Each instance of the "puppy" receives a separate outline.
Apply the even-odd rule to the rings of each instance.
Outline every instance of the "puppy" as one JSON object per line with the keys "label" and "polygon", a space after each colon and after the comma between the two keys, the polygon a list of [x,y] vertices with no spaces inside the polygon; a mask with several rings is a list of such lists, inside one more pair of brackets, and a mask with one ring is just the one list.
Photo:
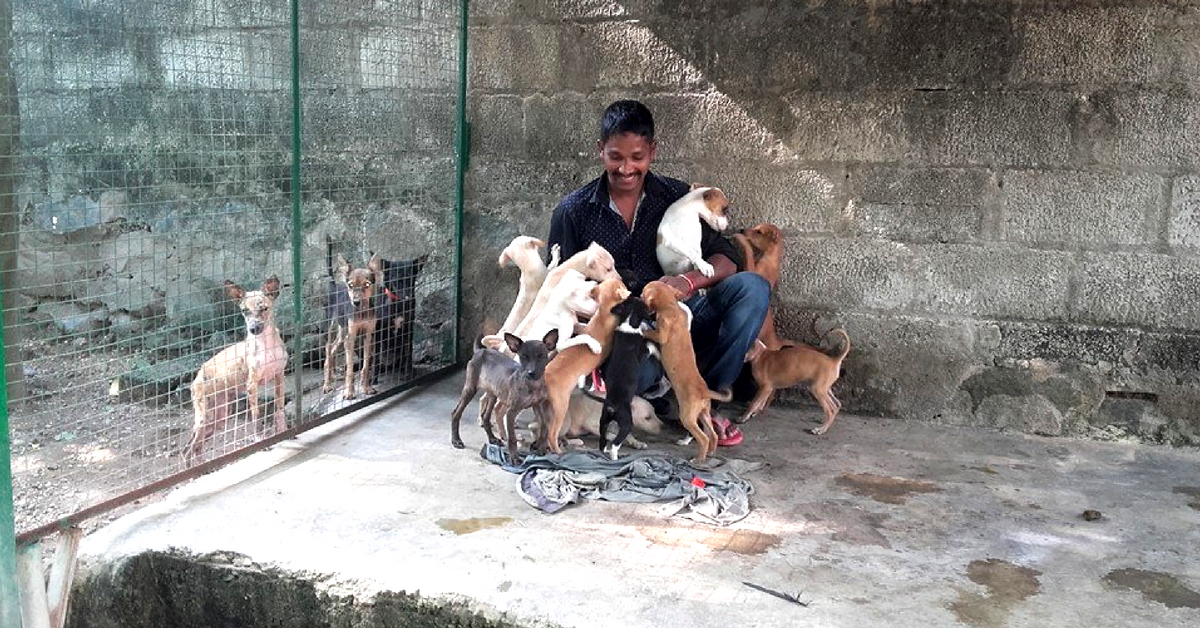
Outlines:
{"label": "puppy", "polygon": [[258,430],[260,411],[258,403],[260,386],[269,383],[274,384],[274,428],[277,433],[286,430],[286,422],[282,407],[284,402],[283,383],[287,352],[273,319],[273,306],[280,293],[280,280],[272,275],[264,281],[260,290],[248,292],[226,279],[225,294],[237,303],[244,318],[247,334],[245,339],[224,349],[205,362],[196,373],[190,388],[195,415],[191,438],[183,454],[188,464],[201,455],[206,442],[224,426],[232,406],[243,391],[247,396],[252,423]]}
{"label": "puppy", "polygon": [[694,267],[707,277],[712,277],[714,273],[713,266],[703,259],[701,248],[702,233],[700,218],[719,233],[729,225],[725,212],[729,202],[720,188],[693,186],[692,190],[667,208],[658,228],[656,251],[657,258],[664,272],[669,275],[683,274]]}
{"label": "puppy", "polygon": [[655,329],[642,331],[643,337],[658,343],[663,366],[674,390],[679,404],[679,419],[683,426],[697,442],[698,451],[693,463],[702,463],[717,448],[717,435],[711,421],[711,400],[727,401],[732,397],[728,392],[719,393],[709,390],[696,365],[696,361],[686,314],[679,306],[679,292],[659,280],[645,285],[642,298],[646,306],[656,314],[657,324]]}
{"label": "puppy", "polygon": [[835,329],[844,337],[844,345],[840,355],[833,357],[807,345],[801,345],[775,350],[764,351],[752,364],[752,373],[758,388],[758,393],[744,414],[737,422],[744,423],[765,410],[776,390],[808,383],[809,390],[824,411],[824,421],[822,425],[810,430],[811,434],[821,435],[827,432],[835,420],[842,405],[832,392],[832,386],[839,377],[842,362],[850,350],[850,339],[843,329]]}
{"label": "puppy", "polygon": [[451,443],[455,448],[464,449],[459,430],[462,413],[478,390],[483,390],[493,400],[484,421],[483,427],[490,443],[499,443],[492,430],[492,409],[503,417],[510,460],[514,465],[519,463],[515,422],[517,414],[526,408],[533,407],[536,414],[541,413],[546,396],[544,376],[550,353],[555,350],[558,334],[557,330],[551,330],[539,341],[526,342],[512,334],[504,334],[509,348],[516,356],[516,360],[490,348],[479,348],[468,363],[463,387],[458,403],[452,413],[451,430]]}
{"label": "puppy", "polygon": [[334,359],[339,349],[345,352],[345,380],[343,397],[348,400],[355,398],[354,379],[355,346],[361,339],[363,357],[360,384],[363,395],[371,395],[377,392],[371,383],[372,363],[374,348],[373,338],[379,315],[376,297],[383,279],[381,258],[375,253],[364,268],[352,268],[340,253],[337,257],[337,265],[333,268],[325,314],[329,322],[326,337],[323,394],[333,390]]}
{"label": "puppy", "polygon": [[[559,333],[558,337],[564,341],[574,336],[579,314],[589,316],[594,315],[597,305],[593,295],[596,282],[585,279],[584,274],[568,269],[548,297],[547,302],[538,315],[522,333],[514,334],[526,339],[540,337],[549,329],[557,329]],[[502,333],[483,337],[481,342],[484,346],[503,351],[500,344],[505,341]],[[584,342],[597,354],[601,349],[599,344],[590,338],[582,337],[569,345],[559,346],[560,350],[565,347]]]}
{"label": "puppy", "polygon": [[404,375],[409,374],[413,367],[413,332],[417,309],[416,292],[417,278],[428,261],[428,253],[413,259],[393,261],[381,257],[382,279],[382,296],[378,309],[379,323],[376,328],[375,339],[376,368],[372,376],[374,380],[381,371],[395,370]]}
{"label": "puppy", "polygon": [[[780,269],[783,252],[782,232],[777,226],[767,223],[763,223],[734,235],[733,239],[741,249],[746,261],[746,270],[758,274],[768,281],[772,291],[776,289],[780,276]],[[747,354],[746,361],[751,361],[764,349],[777,350],[785,346],[794,346],[796,342],[780,339],[777,335],[775,327],[773,306],[769,306],[767,314],[758,337],[758,341]]]}
{"label": "puppy", "polygon": [[591,372],[605,360],[611,347],[613,334],[619,322],[612,308],[630,296],[629,291],[619,279],[607,279],[596,288],[598,306],[595,314],[587,324],[583,333],[600,343],[602,349],[599,354],[584,346],[561,347],[546,369],[545,376],[547,395],[543,413],[549,419],[543,420],[539,433],[538,446],[540,451],[549,450],[557,454],[563,453],[558,437],[566,416],[570,395],[580,377]]}
{"label": "puppy", "polygon": [[[640,368],[644,360],[649,356],[648,343],[642,335],[642,325],[649,317],[645,304],[637,297],[631,295],[611,310],[620,322],[614,334],[606,366],[603,373],[606,394],[599,426],[600,448],[615,461],[619,455],[619,449],[629,435],[633,427],[631,403],[637,392]],[[617,435],[609,442],[608,429],[614,422],[617,426]]]}
{"label": "puppy", "polygon": [[590,280],[599,282],[611,279],[619,279],[619,275],[615,269],[615,263],[611,254],[599,244],[593,242],[588,248],[573,255],[548,273],[529,311],[513,333],[521,337],[529,337],[529,330],[549,300],[551,294],[559,282],[571,271],[581,273]]}
{"label": "puppy", "polygon": [[[600,423],[604,403],[577,389],[571,392],[566,420],[563,426],[562,437],[577,438],[589,435],[594,436],[601,436]],[[634,396],[631,403],[631,414],[634,428],[639,432],[653,434],[661,434],[663,424],[656,416],[652,405],[643,398]],[[625,442],[635,449],[644,449],[648,447],[630,432]],[[610,425],[608,433],[615,436],[614,427]]]}
{"label": "puppy", "polygon": [[543,284],[549,271],[559,265],[559,246],[552,247],[550,263],[548,267],[538,250],[546,246],[543,240],[527,236],[518,236],[504,249],[499,257],[498,264],[502,269],[511,262],[521,271],[518,295],[508,315],[500,329],[500,333],[507,331],[514,331],[530,310],[539,290]]}

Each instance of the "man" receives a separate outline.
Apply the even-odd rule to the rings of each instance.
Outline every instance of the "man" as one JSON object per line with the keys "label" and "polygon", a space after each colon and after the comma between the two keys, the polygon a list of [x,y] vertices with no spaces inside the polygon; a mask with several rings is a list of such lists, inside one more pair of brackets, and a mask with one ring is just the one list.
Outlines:
{"label": "man", "polygon": [[[605,173],[562,199],[551,219],[549,243],[559,245],[564,260],[596,241],[613,254],[617,269],[631,271],[643,282],[660,280],[679,290],[694,315],[692,334],[699,368],[711,390],[729,390],[742,368],[744,356],[755,340],[766,315],[770,291],[768,283],[756,273],[740,272],[744,262],[738,249],[702,221],[702,255],[716,270],[711,278],[694,269],[683,275],[664,276],[655,253],[658,226],[668,206],[690,190],[687,183],[650,172],[656,149],[653,116],[647,107],[636,100],[612,102],[603,115],[597,147]],[[653,400],[665,395],[666,387],[661,364],[651,358],[642,369],[641,386],[642,395]],[[713,402],[713,419],[722,447],[741,443],[742,433],[718,412],[718,404]]]}

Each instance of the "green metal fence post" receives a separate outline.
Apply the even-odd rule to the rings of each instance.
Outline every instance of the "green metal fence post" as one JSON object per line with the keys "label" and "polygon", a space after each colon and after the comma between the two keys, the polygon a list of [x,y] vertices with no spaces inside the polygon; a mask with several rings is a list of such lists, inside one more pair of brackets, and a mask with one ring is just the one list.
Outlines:
{"label": "green metal fence post", "polygon": [[456,172],[456,229],[455,252],[456,302],[455,312],[456,320],[453,347],[454,356],[452,361],[456,362],[459,358],[461,330],[458,329],[462,319],[463,284],[462,271],[465,174],[469,165],[470,131],[466,115],[467,81],[468,24],[469,0],[462,0],[461,5],[459,49],[458,111],[456,126],[457,147]]}
{"label": "green metal fence post", "polygon": [[[21,625],[20,608],[17,586],[16,563],[15,523],[12,483],[7,384],[5,373],[6,360],[5,358],[3,329],[0,325],[0,627],[17,627]],[[4,287],[0,285],[0,293]]]}
{"label": "green metal fence post", "polygon": [[[303,304],[302,233],[303,229],[301,171],[301,120],[299,0],[291,0],[291,45],[292,143],[291,194],[292,216],[292,258],[294,327],[293,356],[295,425],[303,423],[303,380],[302,376],[303,356]],[[276,400],[277,405],[284,400]]]}

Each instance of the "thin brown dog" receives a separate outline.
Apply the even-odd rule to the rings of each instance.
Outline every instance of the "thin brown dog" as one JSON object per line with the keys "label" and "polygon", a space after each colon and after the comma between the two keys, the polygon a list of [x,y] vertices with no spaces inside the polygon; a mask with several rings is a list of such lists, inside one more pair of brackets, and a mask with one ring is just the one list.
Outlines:
{"label": "thin brown dog", "polygon": [[842,404],[832,392],[832,386],[839,377],[841,364],[850,350],[850,339],[843,329],[832,330],[843,335],[845,342],[840,355],[830,356],[810,346],[799,345],[776,350],[763,351],[752,364],[752,373],[758,387],[758,393],[738,422],[742,424],[765,410],[777,390],[807,383],[810,391],[825,413],[823,425],[810,430],[811,434],[821,435],[827,432],[834,422]]}
{"label": "thin brown dog", "polygon": [[332,392],[333,386],[334,360],[339,348],[343,348],[345,355],[345,378],[343,398],[355,399],[354,376],[355,345],[361,338],[363,356],[360,377],[360,387],[363,395],[374,395],[377,391],[371,384],[372,361],[374,350],[373,338],[378,319],[378,311],[375,297],[383,281],[382,264],[379,254],[372,255],[365,268],[354,268],[339,254],[337,258],[337,265],[333,270],[334,278],[331,283],[328,308],[329,326],[327,331],[326,356],[322,393]]}
{"label": "thin brown dog", "polygon": [[567,414],[571,393],[580,378],[596,369],[607,357],[611,349],[613,336],[619,321],[611,311],[614,306],[628,298],[630,292],[620,279],[607,279],[593,289],[598,305],[596,313],[588,323],[583,333],[599,342],[602,349],[598,355],[585,345],[575,345],[560,350],[547,366],[544,377],[547,391],[547,408],[542,412],[542,416],[549,416],[550,426],[542,425],[539,431],[537,447],[542,451],[548,449],[557,455],[563,452],[558,438]]}
{"label": "thin brown dog", "polygon": [[660,345],[661,361],[679,402],[679,420],[698,443],[698,452],[692,463],[702,463],[717,448],[717,435],[711,422],[711,400],[728,401],[732,396],[728,393],[717,393],[710,390],[700,373],[697,365],[686,313],[679,307],[679,291],[660,281],[652,281],[643,288],[642,298],[647,307],[656,313],[657,322],[655,329],[642,332],[644,337]]}
{"label": "thin brown dog", "polygon": [[280,292],[280,280],[273,275],[264,281],[260,290],[248,292],[228,280],[224,283],[226,295],[237,303],[245,320],[247,335],[245,339],[222,350],[204,363],[195,376],[190,387],[195,416],[191,439],[184,451],[185,462],[190,465],[203,451],[204,446],[225,423],[239,395],[246,392],[252,423],[256,431],[259,426],[259,388],[269,383],[274,384],[274,426],[276,433],[285,430],[283,379],[288,355],[273,319],[273,305]]}
{"label": "thin brown dog", "polygon": [[[776,287],[780,277],[780,268],[783,251],[783,240],[781,230],[773,224],[763,223],[734,235],[733,238],[741,248],[746,261],[746,270],[762,275],[768,282],[773,292]],[[776,350],[786,346],[792,346],[798,343],[778,338],[775,327],[773,306],[769,307],[757,340],[767,349]],[[748,355],[748,360],[753,360],[763,348],[757,345],[752,347]]]}

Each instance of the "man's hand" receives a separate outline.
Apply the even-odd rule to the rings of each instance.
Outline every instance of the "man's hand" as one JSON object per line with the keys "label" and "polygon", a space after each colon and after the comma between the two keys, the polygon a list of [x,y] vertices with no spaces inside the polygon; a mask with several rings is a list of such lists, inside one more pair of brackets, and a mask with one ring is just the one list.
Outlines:
{"label": "man's hand", "polygon": [[713,286],[737,272],[737,267],[729,258],[721,254],[715,254],[706,259],[714,268],[714,275],[708,278],[696,269],[682,275],[673,275],[661,277],[660,281],[678,290],[682,295],[679,300],[683,301],[695,294],[696,290]]}
{"label": "man's hand", "polygon": [[660,281],[677,290],[681,295],[678,300],[683,301],[691,297],[694,291],[686,278],[680,275],[669,275],[661,278]]}

